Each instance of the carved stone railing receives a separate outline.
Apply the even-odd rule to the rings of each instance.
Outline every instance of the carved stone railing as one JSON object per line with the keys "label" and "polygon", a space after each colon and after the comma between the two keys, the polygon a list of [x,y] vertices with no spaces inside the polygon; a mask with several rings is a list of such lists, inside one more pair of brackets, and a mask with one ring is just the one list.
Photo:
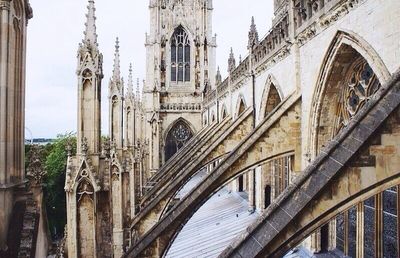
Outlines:
{"label": "carved stone railing", "polygon": [[301,46],[307,43],[311,39],[343,17],[366,1],[367,0],[320,0],[316,1],[308,0],[296,0],[294,17],[295,35],[296,42]]}
{"label": "carved stone railing", "polygon": [[[254,70],[259,70],[258,68],[267,62],[272,58],[286,45],[288,45],[289,33],[289,27],[288,12],[282,15],[265,37],[253,48],[251,57],[249,54],[231,73],[230,76],[217,86],[218,97],[225,96],[229,90],[229,85],[237,85],[246,78],[248,77],[251,68],[250,59]],[[216,100],[217,94],[214,89],[213,91],[208,92],[203,101],[203,106],[206,106]]]}
{"label": "carved stone railing", "polygon": [[294,18],[295,28],[297,33],[299,33],[305,29],[317,19],[323,15],[329,12],[333,7],[342,2],[346,2],[348,0],[294,0],[294,11],[295,9]]}
{"label": "carved stone railing", "polygon": [[200,111],[201,109],[201,104],[195,103],[185,103],[187,104],[181,103],[162,103],[160,106],[161,111],[174,111],[189,110]]}

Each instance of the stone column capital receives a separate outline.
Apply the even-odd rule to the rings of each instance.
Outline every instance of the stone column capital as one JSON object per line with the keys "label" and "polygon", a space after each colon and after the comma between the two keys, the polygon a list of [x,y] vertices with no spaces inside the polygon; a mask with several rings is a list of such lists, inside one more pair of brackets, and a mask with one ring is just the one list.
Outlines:
{"label": "stone column capital", "polygon": [[0,0],[0,10],[10,10],[10,4],[11,0]]}

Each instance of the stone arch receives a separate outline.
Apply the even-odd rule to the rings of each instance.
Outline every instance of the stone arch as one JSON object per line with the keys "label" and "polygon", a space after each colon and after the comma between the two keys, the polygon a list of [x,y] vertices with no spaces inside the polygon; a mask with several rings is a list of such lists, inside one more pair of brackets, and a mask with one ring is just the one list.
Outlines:
{"label": "stone arch", "polygon": [[193,38],[186,27],[180,24],[174,28],[169,36],[168,53],[167,61],[170,65],[168,71],[169,81],[176,83],[185,83],[189,82],[193,80],[192,75],[192,71],[194,55],[193,56],[194,44]]}
{"label": "stone arch", "polygon": [[224,103],[221,110],[221,116],[222,120],[226,118],[228,116],[227,111],[226,105]]}
{"label": "stone arch", "polygon": [[211,116],[211,121],[212,123],[216,121],[216,118],[215,113],[213,110]]}
{"label": "stone arch", "polygon": [[241,93],[238,97],[237,103],[236,106],[236,118],[240,116],[246,109],[247,107],[244,96]]}
{"label": "stone arch", "polygon": [[[310,161],[319,154],[320,150],[343,129],[356,114],[368,102],[370,97],[375,94],[382,84],[389,79],[390,74],[378,55],[369,44],[353,33],[347,32],[339,31],[329,47],[321,67],[312,102],[310,117],[309,147],[308,157]],[[312,235],[312,242],[316,251],[323,251],[329,247],[331,238],[337,234],[333,229],[334,221],[318,229],[318,234]]]}
{"label": "stone arch", "polygon": [[344,93],[341,86],[350,75],[350,69],[354,69],[358,65],[368,65],[376,78],[376,80],[380,85],[390,78],[390,73],[377,53],[367,42],[354,33],[350,32],[339,31],[335,36],[334,39],[328,49],[321,67],[313,96],[311,107],[309,127],[310,128],[309,135],[308,154],[310,159],[316,156],[320,148],[335,135],[334,131],[337,126],[338,120],[338,107],[337,102]]}
{"label": "stone arch", "polygon": [[283,94],[281,89],[277,81],[273,75],[269,75],[267,79],[265,87],[263,93],[260,108],[259,119],[260,121],[264,119],[267,115],[270,112],[281,102],[283,98]]}
{"label": "stone arch", "polygon": [[95,253],[95,248],[96,244],[95,237],[95,225],[96,221],[95,216],[95,207],[94,188],[90,181],[84,178],[79,182],[76,193],[77,203],[77,241],[78,255],[82,257],[94,257]]}
{"label": "stone arch", "polygon": [[164,139],[164,152],[165,162],[169,160],[181,147],[194,136],[195,131],[192,125],[187,120],[183,118],[178,118],[175,122],[171,124],[166,132]]}

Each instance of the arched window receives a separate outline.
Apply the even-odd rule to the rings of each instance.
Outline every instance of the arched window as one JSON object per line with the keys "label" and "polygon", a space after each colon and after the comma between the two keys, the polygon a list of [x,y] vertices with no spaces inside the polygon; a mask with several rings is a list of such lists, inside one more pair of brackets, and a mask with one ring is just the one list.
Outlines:
{"label": "arched window", "polygon": [[165,161],[169,160],[178,150],[184,146],[184,144],[192,138],[193,134],[193,133],[189,126],[183,121],[178,121],[172,128],[168,133],[166,140],[165,151]]}
{"label": "arched window", "polygon": [[175,31],[172,37],[171,42],[171,82],[186,82],[190,81],[190,41],[187,34],[181,25]]}

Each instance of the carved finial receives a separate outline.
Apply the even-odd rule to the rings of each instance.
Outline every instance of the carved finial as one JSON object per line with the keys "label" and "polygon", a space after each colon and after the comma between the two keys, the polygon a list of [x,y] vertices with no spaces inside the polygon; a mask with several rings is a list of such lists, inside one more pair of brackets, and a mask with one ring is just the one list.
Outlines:
{"label": "carved finial", "polygon": [[31,184],[34,186],[40,186],[44,177],[46,174],[46,172],[43,165],[42,158],[42,148],[38,145],[32,145],[30,150],[29,165],[27,168],[27,175],[30,180]]}
{"label": "carved finial", "polygon": [[121,80],[120,63],[120,58],[119,47],[120,49],[119,42],[120,44],[118,36],[116,39],[115,50],[114,66],[113,73],[113,81],[116,82]]}
{"label": "carved finial", "polygon": [[107,157],[109,157],[111,148],[110,144],[110,140],[108,138],[104,140],[103,143],[103,155]]}
{"label": "carved finial", "polygon": [[128,82],[128,86],[127,95],[130,97],[134,97],[133,88],[133,74],[132,63],[130,63],[129,71]]}
{"label": "carved finial", "polygon": [[81,146],[81,150],[83,155],[87,155],[89,147],[88,146],[88,141],[86,137],[83,137],[82,139]]}
{"label": "carved finial", "polygon": [[231,73],[236,67],[236,62],[233,51],[233,48],[231,48],[231,49],[228,61],[228,72]]}
{"label": "carved finial", "polygon": [[110,148],[111,152],[115,152],[117,147],[116,142],[113,140],[111,140],[110,144]]}
{"label": "carved finial", "polygon": [[140,84],[140,80],[141,79],[137,78],[136,89],[136,97],[139,102],[140,98],[140,89],[139,91]]}
{"label": "carved finial", "polygon": [[89,0],[88,3],[88,12],[86,16],[87,20],[85,24],[85,30],[84,34],[85,36],[84,43],[89,44],[93,44],[97,45],[97,41],[96,26],[95,22],[96,20],[95,12],[96,8],[95,9],[95,4],[94,0]]}
{"label": "carved finial", "polygon": [[222,82],[222,78],[219,66],[218,66],[217,70],[216,79],[216,84],[218,85]]}
{"label": "carved finial", "polygon": [[251,24],[249,33],[248,38],[249,38],[248,45],[248,49],[252,49],[254,46],[258,45],[259,41],[258,35],[258,31],[257,31],[254,19],[254,15],[251,20]]}
{"label": "carved finial", "polygon": [[66,150],[68,158],[69,157],[73,156],[72,155],[72,144],[70,139],[68,138],[66,142],[65,150]]}

